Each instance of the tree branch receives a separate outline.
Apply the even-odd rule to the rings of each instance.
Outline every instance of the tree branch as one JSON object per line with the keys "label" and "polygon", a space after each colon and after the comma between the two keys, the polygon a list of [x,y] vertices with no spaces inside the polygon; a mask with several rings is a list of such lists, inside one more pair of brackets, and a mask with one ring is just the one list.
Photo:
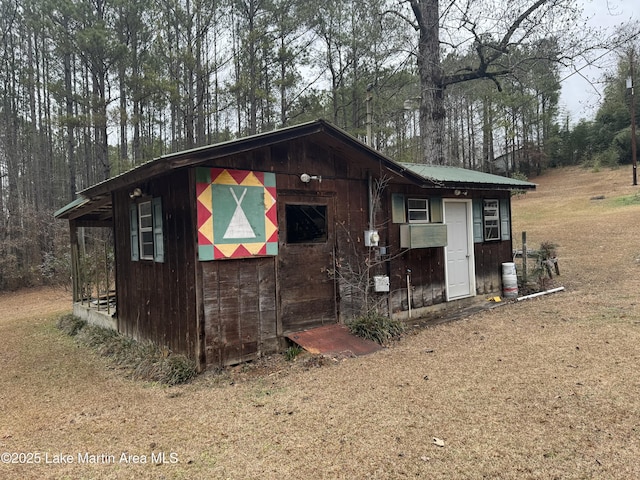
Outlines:
{"label": "tree branch", "polygon": [[382,12],[382,15],[390,14],[394,15],[398,17],[410,25],[415,31],[419,31],[420,27],[419,26],[416,22],[414,22],[409,18],[401,13],[395,10],[387,10]]}
{"label": "tree branch", "polygon": [[468,29],[473,35],[475,39],[475,50],[480,63],[474,68],[470,67],[463,73],[457,73],[443,76],[442,85],[445,86],[468,81],[485,78],[492,80],[501,92],[501,87],[497,79],[510,74],[513,72],[513,67],[508,68],[506,67],[493,71],[489,70],[501,56],[509,54],[509,45],[516,32],[529,17],[539,8],[553,0],[538,0],[517,17],[511,25],[498,43],[484,41],[482,37],[476,30],[476,24],[468,20],[465,14],[465,22],[469,25]]}
{"label": "tree branch", "polygon": [[424,25],[424,20],[420,6],[418,0],[410,0],[410,4],[416,18],[417,26],[416,30],[419,30],[421,36],[428,34],[428,26]]}
{"label": "tree branch", "polygon": [[501,87],[497,82],[498,77],[503,77],[512,73],[512,69],[504,69],[492,72],[475,69],[477,70],[471,70],[465,73],[459,73],[447,76],[443,81],[443,86],[451,85],[468,81],[486,78],[492,80],[498,87],[499,91],[501,91]]}
{"label": "tree branch", "polygon": [[512,24],[499,43],[495,48],[495,54],[489,58],[488,62],[490,63],[502,55],[508,53],[508,44],[510,43],[511,39],[517,30],[528,17],[539,8],[552,0],[538,0],[521,14]]}

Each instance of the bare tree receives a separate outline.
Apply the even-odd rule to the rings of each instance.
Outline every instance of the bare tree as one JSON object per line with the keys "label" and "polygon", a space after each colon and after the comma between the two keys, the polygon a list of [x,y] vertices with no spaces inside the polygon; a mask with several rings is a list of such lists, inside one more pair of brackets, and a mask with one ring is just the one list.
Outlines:
{"label": "bare tree", "polygon": [[[417,61],[421,83],[421,97],[420,122],[422,137],[423,160],[427,163],[445,164],[445,118],[444,93],[447,86],[479,79],[489,79],[501,90],[501,79],[516,73],[523,65],[519,62],[512,62],[513,58],[509,55],[513,50],[531,45],[543,38],[561,38],[564,43],[556,50],[552,60],[567,65],[590,49],[603,46],[597,34],[575,21],[581,18],[581,12],[575,0],[515,0],[508,2],[498,2],[490,0],[449,0],[443,8],[439,0],[406,0],[414,17],[400,11],[393,12],[411,22],[419,35]],[[473,61],[456,71],[444,72],[441,61],[441,51],[453,51],[466,44],[472,44],[475,55]],[[537,53],[535,49],[530,49],[534,57]]]}

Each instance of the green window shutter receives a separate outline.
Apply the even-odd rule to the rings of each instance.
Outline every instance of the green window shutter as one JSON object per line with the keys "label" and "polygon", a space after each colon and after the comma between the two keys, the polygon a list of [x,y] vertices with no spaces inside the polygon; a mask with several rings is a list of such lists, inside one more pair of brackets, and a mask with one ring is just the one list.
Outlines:
{"label": "green window shutter", "polygon": [[430,202],[430,222],[435,223],[443,223],[443,203],[442,198],[438,197],[428,199]]}
{"label": "green window shutter", "polygon": [[139,243],[138,220],[138,213],[137,204],[130,204],[130,232],[131,254],[131,261],[139,261]]}
{"label": "green window shutter", "polygon": [[474,243],[481,243],[484,237],[483,232],[483,199],[473,199],[473,231]]}
{"label": "green window shutter", "polygon": [[392,223],[406,223],[406,218],[405,199],[403,194],[397,193],[393,193],[391,197],[392,208],[391,209]]}
{"label": "green window shutter", "polygon": [[501,234],[501,240],[511,240],[510,210],[509,199],[500,199],[500,212]]}
{"label": "green window shutter", "polygon": [[162,263],[164,259],[163,224],[162,207],[161,198],[157,197],[152,199],[153,225],[154,247],[154,261]]}

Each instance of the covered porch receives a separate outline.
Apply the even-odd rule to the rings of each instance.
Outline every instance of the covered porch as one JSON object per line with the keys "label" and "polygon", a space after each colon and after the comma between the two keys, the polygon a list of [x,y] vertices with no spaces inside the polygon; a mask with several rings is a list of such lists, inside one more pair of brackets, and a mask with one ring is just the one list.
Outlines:
{"label": "covered porch", "polygon": [[115,267],[111,199],[109,195],[108,197],[93,199],[80,198],[55,213],[55,218],[68,219],[70,231],[70,255],[73,308],[73,314],[91,324],[116,330],[118,329]]}

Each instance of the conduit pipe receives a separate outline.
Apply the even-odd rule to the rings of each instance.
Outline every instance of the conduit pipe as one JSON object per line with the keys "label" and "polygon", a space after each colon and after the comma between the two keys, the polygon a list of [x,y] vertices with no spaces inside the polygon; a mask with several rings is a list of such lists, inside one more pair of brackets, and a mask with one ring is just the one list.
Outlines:
{"label": "conduit pipe", "polygon": [[525,300],[545,295],[562,291],[566,290],[565,289],[565,287],[558,287],[546,291],[540,292],[516,298],[517,301]]}

